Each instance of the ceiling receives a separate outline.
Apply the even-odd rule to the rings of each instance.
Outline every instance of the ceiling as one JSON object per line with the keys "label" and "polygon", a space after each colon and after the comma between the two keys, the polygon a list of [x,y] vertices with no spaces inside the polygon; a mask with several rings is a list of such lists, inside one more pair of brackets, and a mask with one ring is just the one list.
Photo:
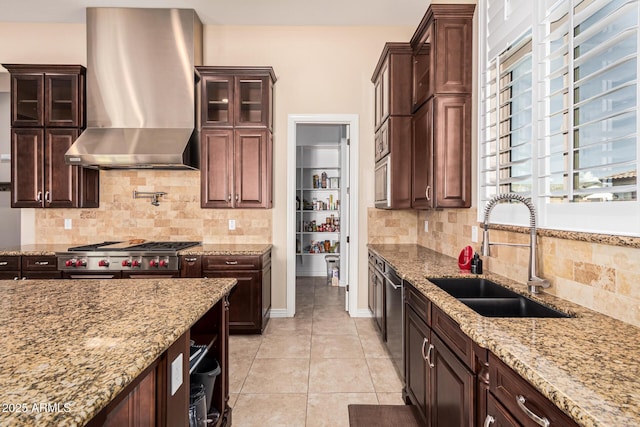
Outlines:
{"label": "ceiling", "polygon": [[195,9],[204,24],[216,25],[384,25],[417,26],[431,1],[427,0],[53,0],[26,0],[12,1],[2,0],[2,12],[0,22],[32,22],[85,23],[85,8],[90,7],[150,7],[169,8],[174,7]]}

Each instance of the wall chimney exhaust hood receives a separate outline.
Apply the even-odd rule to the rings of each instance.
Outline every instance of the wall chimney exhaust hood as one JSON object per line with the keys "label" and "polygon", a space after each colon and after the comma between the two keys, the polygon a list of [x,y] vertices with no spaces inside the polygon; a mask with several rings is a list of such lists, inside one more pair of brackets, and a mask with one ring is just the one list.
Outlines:
{"label": "wall chimney exhaust hood", "polygon": [[199,104],[195,66],[202,64],[202,24],[194,9],[87,8],[87,128],[64,155],[67,164],[104,169],[120,168],[125,169],[199,169]]}

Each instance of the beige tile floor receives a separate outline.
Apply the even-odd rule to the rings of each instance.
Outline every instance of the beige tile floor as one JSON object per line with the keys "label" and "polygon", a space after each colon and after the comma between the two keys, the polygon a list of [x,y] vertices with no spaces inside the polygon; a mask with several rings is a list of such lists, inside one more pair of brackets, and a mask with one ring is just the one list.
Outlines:
{"label": "beige tile floor", "polygon": [[324,278],[298,278],[296,292],[296,317],[271,319],[263,335],[230,336],[230,403],[233,408],[232,418],[234,426],[247,427],[257,426],[330,427],[348,426],[348,405],[353,403],[382,404],[403,404],[401,393],[402,384],[383,345],[378,338],[373,320],[366,318],[351,318],[344,310],[344,289],[327,286]]}

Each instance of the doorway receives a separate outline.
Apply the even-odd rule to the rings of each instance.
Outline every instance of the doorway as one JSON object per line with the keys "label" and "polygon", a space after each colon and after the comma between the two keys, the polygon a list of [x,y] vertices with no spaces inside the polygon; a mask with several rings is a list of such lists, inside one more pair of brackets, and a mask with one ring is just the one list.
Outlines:
{"label": "doorway", "polygon": [[294,317],[296,309],[296,279],[302,277],[324,278],[329,286],[338,286],[345,291],[345,310],[352,314],[357,310],[357,243],[357,205],[357,173],[349,173],[358,170],[358,156],[349,153],[357,153],[358,141],[358,115],[288,115],[288,180],[287,191],[289,204],[287,210],[287,317]]}

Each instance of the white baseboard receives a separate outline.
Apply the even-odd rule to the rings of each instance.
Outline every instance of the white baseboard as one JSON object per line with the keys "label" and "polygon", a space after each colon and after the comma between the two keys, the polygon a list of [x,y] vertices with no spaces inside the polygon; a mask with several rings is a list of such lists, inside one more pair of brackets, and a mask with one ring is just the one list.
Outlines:
{"label": "white baseboard", "polygon": [[365,309],[358,309],[353,313],[351,313],[351,317],[366,318],[370,318],[374,316],[368,308],[363,308]]}
{"label": "white baseboard", "polygon": [[287,309],[271,309],[270,312],[270,318],[284,318],[289,317]]}

